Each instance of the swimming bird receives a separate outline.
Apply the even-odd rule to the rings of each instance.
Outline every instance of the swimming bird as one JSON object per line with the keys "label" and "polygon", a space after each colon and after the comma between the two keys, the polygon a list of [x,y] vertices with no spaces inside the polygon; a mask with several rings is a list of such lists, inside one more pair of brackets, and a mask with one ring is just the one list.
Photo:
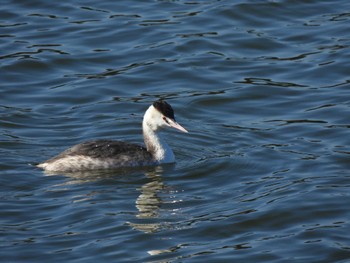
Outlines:
{"label": "swimming bird", "polygon": [[148,166],[175,162],[175,157],[171,149],[158,132],[164,128],[171,127],[186,133],[189,132],[176,122],[173,109],[165,100],[157,100],[147,110],[144,115],[142,124],[145,147],[139,145],[121,141],[107,140],[103,139],[85,142],[76,145],[66,150],[54,157],[37,165],[39,167],[43,169],[47,172],[72,172],[93,170],[106,169],[111,169],[123,167]]}

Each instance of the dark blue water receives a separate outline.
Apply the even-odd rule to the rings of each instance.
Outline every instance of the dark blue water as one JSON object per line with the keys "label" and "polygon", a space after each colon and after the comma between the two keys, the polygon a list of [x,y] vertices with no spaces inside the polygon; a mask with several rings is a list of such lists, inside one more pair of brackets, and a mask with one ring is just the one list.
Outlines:
{"label": "dark blue water", "polygon": [[[0,12],[0,253],[2,262],[306,262],[347,262],[350,258],[350,192],[350,150],[349,146],[350,110],[350,37],[349,33],[350,1],[288,1],[194,1],[17,1],[4,0]],[[30,164],[50,158],[67,147],[89,139],[110,138],[142,143],[141,124],[143,113],[152,102],[159,98],[165,98],[175,109],[177,120],[191,133],[185,134],[167,130],[166,136],[176,155],[177,163],[169,166],[88,173],[47,175]]]}

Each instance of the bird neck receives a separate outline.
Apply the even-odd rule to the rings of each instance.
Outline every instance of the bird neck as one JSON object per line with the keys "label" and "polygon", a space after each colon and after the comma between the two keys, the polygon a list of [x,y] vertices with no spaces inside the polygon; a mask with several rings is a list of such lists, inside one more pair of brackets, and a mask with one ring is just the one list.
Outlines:
{"label": "bird neck", "polygon": [[175,161],[174,155],[171,149],[158,132],[153,130],[150,126],[146,121],[143,121],[143,132],[144,140],[147,150],[147,151],[151,153],[155,161],[159,162],[160,163],[171,163]]}

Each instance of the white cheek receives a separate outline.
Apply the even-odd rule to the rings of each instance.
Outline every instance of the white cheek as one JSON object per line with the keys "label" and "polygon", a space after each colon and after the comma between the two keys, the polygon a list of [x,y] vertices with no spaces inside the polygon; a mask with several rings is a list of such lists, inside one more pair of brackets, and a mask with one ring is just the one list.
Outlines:
{"label": "white cheek", "polygon": [[159,128],[163,128],[168,126],[167,125],[161,118],[155,118],[157,119],[153,119],[151,123],[150,121],[148,124],[153,131],[155,131],[159,129]]}

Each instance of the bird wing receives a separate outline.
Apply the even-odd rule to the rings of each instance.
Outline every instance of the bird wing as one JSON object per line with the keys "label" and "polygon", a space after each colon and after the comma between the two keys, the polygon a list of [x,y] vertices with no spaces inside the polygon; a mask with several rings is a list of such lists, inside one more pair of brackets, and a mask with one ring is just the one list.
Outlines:
{"label": "bird wing", "polygon": [[54,158],[57,159],[68,156],[74,156],[81,155],[88,156],[94,158],[100,158],[104,159],[109,158],[117,158],[121,155],[127,155],[129,156],[140,155],[140,154],[146,158],[151,158],[151,154],[145,148],[140,145],[119,141],[107,140],[96,140],[94,141],[90,141],[81,143],[69,148]]}

